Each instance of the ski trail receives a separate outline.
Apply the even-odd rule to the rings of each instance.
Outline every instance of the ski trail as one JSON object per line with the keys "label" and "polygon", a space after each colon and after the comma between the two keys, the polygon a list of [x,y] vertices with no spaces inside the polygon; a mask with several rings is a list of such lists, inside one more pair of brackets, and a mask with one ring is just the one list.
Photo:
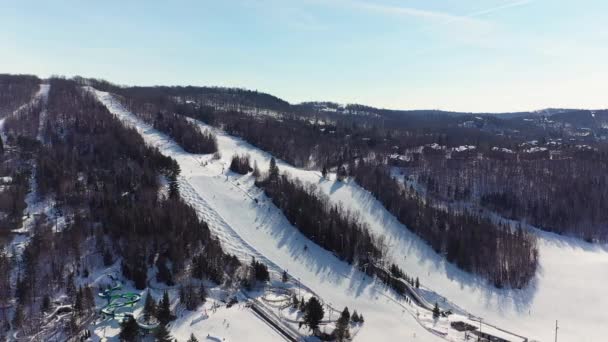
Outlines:
{"label": "ski trail", "polygon": [[[206,200],[202,196],[191,184],[187,175],[180,175],[178,179],[181,197],[196,210],[198,214],[208,225],[212,233],[221,243],[223,249],[246,263],[253,257],[267,265],[271,273],[280,275],[285,270],[254,248],[250,242],[241,235],[237,233],[221,214]],[[159,148],[163,154],[176,158],[183,168],[183,163],[190,164],[195,167],[199,167],[203,161],[208,160],[212,156],[191,154],[184,151],[171,139],[164,134],[156,130],[148,124],[143,122],[125,109],[108,93],[98,91],[86,86],[87,90],[93,92],[101,103],[105,105],[111,113],[115,115],[124,123],[138,131],[149,145]],[[232,182],[228,181],[232,188],[243,193],[253,199],[249,193]],[[320,298],[312,289],[300,282],[301,288]]]}
{"label": "ski trail", "polygon": [[[186,201],[193,206],[201,218],[205,220],[226,251],[235,255],[241,260],[247,262],[254,256],[266,264],[273,273],[286,269],[302,290],[307,291],[326,303],[331,311],[336,311],[330,301],[341,307],[357,308],[366,313],[367,328],[361,330],[357,337],[363,339],[385,335],[387,339],[402,338],[413,331],[419,334],[417,341],[436,341],[441,339],[434,334],[429,324],[420,322],[412,310],[408,310],[392,298],[394,294],[372,278],[366,277],[354,267],[342,261],[307,238],[287,221],[283,214],[250,184],[246,184],[250,192],[240,186],[241,178],[235,183],[230,173],[223,175],[225,163],[213,160],[211,155],[196,155],[187,153],[171,139],[140,120],[127,110],[108,93],[85,87],[94,94],[101,103],[124,124],[137,130],[149,145],[159,148],[163,154],[171,156],[178,161],[183,173],[178,180],[181,194]],[[311,283],[316,290],[311,289]]]}

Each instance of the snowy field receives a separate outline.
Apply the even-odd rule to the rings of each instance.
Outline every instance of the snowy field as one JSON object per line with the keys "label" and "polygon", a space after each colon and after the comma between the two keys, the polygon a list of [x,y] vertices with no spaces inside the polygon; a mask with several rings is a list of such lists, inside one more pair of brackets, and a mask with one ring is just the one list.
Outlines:
{"label": "snowy field", "polygon": [[[322,179],[320,172],[297,169],[279,161],[279,168],[304,181],[315,183],[333,201],[340,201],[347,207],[358,212],[376,234],[384,236],[388,243],[393,261],[401,266],[407,274],[419,277],[424,288],[422,292],[431,302],[438,301],[440,306],[457,308],[483,318],[484,326],[488,322],[522,335],[542,341],[553,341],[555,320],[560,320],[559,340],[572,341],[603,341],[608,334],[608,315],[603,311],[608,301],[603,284],[608,283],[608,248],[548,233],[536,231],[539,238],[540,263],[537,275],[530,286],[522,290],[499,290],[447,263],[422,241],[412,234],[391,215],[367,192],[352,182],[343,183]],[[308,240],[292,227],[275,207],[269,204],[252,184],[251,176],[241,176],[226,172],[232,155],[248,153],[264,171],[269,163],[270,155],[236,138],[200,123],[201,127],[215,131],[222,158],[214,162],[210,156],[192,155],[185,152],[166,137],[142,123],[127,112],[107,94],[97,91],[98,97],[122,120],[136,126],[146,141],[177,160],[182,168],[182,193],[198,210],[213,214],[217,222],[210,222],[211,228],[229,251],[242,257],[253,251],[276,267],[284,269],[338,309],[345,306],[363,313],[367,321],[355,340],[439,340],[423,328],[424,320],[417,322],[416,309],[394,300],[394,296],[382,286],[378,285]],[[436,330],[440,331],[446,324],[439,322]],[[448,336],[448,340],[457,340],[461,336]],[[263,199],[258,205],[253,198]],[[244,241],[249,247],[244,249],[241,245]]]}
{"label": "snowy field", "polygon": [[[422,285],[442,294],[437,300],[442,305],[442,296],[464,310],[476,316],[481,316],[485,321],[533,339],[548,341],[554,340],[555,320],[559,320],[559,338],[568,341],[603,341],[608,334],[608,314],[604,309],[608,304],[605,287],[608,282],[608,246],[587,243],[583,241],[537,230],[540,261],[536,277],[528,287],[522,290],[497,289],[479,278],[461,271],[441,258],[427,244],[404,227],[368,192],[353,182],[340,182],[322,179],[320,172],[297,169],[283,162],[278,162],[279,168],[304,181],[314,183],[334,201],[340,201],[347,208],[357,211],[370,226],[373,232],[386,238],[393,261],[402,267],[406,273],[419,277]],[[200,123],[201,127],[214,130],[217,135],[219,148],[224,162],[228,164],[233,153],[250,154],[252,161],[256,160],[263,171],[268,166],[270,155],[239,139]],[[434,302],[437,294],[429,293],[429,302]],[[583,311],[581,305],[586,307]]]}
{"label": "snowy field", "polygon": [[[136,127],[147,142],[178,161],[182,170],[180,185],[182,195],[196,208],[209,224],[213,233],[220,238],[225,249],[248,261],[252,254],[265,263],[276,273],[283,269],[333,307],[341,309],[346,306],[363,314],[366,322],[355,339],[362,341],[404,339],[415,341],[441,341],[441,338],[430,333],[416,320],[415,309],[394,299],[393,293],[364,275],[307,239],[288,222],[279,210],[264,199],[256,204],[252,197],[258,196],[251,187],[252,180],[247,176],[242,179],[232,174],[227,176],[222,173],[228,169],[227,160],[232,155],[229,151],[220,161],[212,161],[210,156],[193,155],[184,152],[179,146],[126,111],[106,93],[96,92],[99,99],[124,122]],[[249,340],[264,340],[254,335]]]}

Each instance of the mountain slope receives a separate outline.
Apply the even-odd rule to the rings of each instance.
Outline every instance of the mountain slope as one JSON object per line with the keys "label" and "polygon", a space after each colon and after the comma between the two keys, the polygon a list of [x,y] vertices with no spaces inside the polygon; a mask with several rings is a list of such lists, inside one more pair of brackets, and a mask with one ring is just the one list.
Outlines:
{"label": "mountain slope", "polygon": [[[176,144],[129,113],[107,93],[96,92],[97,98],[126,124],[135,126],[147,144],[158,147],[161,152],[176,159],[180,165],[184,177],[181,181],[185,199],[201,213],[213,211],[220,220],[209,221],[210,229],[219,236],[228,252],[240,255],[254,253],[268,261],[272,270],[276,272],[284,269],[336,309],[346,306],[362,313],[367,321],[356,338],[364,341],[375,339],[385,340],[400,339],[415,335],[417,341],[436,341],[441,339],[429,333],[417,322],[414,309],[395,300],[392,292],[305,238],[297,229],[290,225],[280,211],[258,193],[251,178],[223,174],[228,165],[224,159],[213,161],[211,156],[194,155],[186,153]],[[252,197],[262,198],[257,204]],[[195,191],[196,195],[188,191],[189,186]],[[241,246],[245,240],[245,253]],[[256,251],[249,251],[249,245]]]}

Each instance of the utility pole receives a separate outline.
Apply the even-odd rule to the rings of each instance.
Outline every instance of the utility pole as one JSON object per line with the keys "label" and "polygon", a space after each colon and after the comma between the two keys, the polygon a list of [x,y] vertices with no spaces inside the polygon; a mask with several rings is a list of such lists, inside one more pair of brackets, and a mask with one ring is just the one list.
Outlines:
{"label": "utility pole", "polygon": [[559,328],[558,326],[558,322],[556,319],[555,330],[555,342],[557,342],[557,338],[558,328]]}

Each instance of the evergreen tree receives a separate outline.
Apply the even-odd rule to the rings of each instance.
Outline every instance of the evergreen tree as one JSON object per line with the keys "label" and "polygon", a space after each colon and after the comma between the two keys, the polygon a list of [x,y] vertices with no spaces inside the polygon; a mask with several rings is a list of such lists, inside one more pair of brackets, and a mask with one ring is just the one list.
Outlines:
{"label": "evergreen tree", "polygon": [[288,275],[286,271],[284,269],[282,276],[282,282],[285,283],[288,281]]}
{"label": "evergreen tree", "polygon": [[14,314],[12,322],[13,329],[16,329],[21,328],[22,324],[23,324],[24,318],[23,306],[20,303],[16,308]]}
{"label": "evergreen tree", "polygon": [[198,342],[198,340],[192,332],[191,335],[189,339],[188,338],[187,342]]}
{"label": "evergreen tree", "polygon": [[435,303],[435,305],[433,309],[433,318],[435,319],[439,318],[440,314],[440,310],[437,303]]}
{"label": "evergreen tree", "polygon": [[172,174],[169,179],[169,198],[174,199],[180,198],[179,197],[179,183],[178,183],[176,175]]}
{"label": "evergreen tree", "polygon": [[109,249],[105,248],[103,252],[103,260],[104,266],[111,266],[114,262],[114,260],[112,254]]}
{"label": "evergreen tree", "polygon": [[66,293],[68,296],[69,297],[74,298],[76,294],[76,288],[74,284],[74,275],[71,271],[68,275],[66,289]]}
{"label": "evergreen tree", "polygon": [[165,324],[161,324],[155,329],[154,333],[155,339],[156,342],[173,342],[170,333],[166,327]]}
{"label": "evergreen tree", "polygon": [[183,285],[181,285],[179,289],[179,299],[180,303],[185,305],[186,307],[188,302],[186,293],[185,289]]}
{"label": "evergreen tree", "polygon": [[150,322],[150,319],[156,315],[156,304],[150,293],[149,289],[148,292],[146,296],[145,302],[143,310],[144,319],[146,322]]}
{"label": "evergreen tree", "polygon": [[50,298],[48,294],[45,294],[42,301],[41,307],[41,311],[44,313],[48,312],[50,309],[51,303]]}
{"label": "evergreen tree", "polygon": [[201,304],[204,304],[206,302],[207,298],[207,292],[205,287],[204,284],[201,283],[201,284],[199,288],[198,295],[201,302]]}
{"label": "evergreen tree", "polygon": [[324,310],[321,304],[316,297],[311,297],[305,306],[304,321],[310,328],[313,332],[317,329],[320,322],[324,316]]}
{"label": "evergreen tree", "polygon": [[78,315],[80,315],[82,314],[84,310],[83,297],[83,292],[82,287],[79,287],[75,297],[75,301],[73,305],[75,313]]}
{"label": "evergreen tree", "polygon": [[260,176],[260,171],[258,166],[257,161],[254,161],[253,173],[252,174],[255,179],[259,178]]}
{"label": "evergreen tree", "polygon": [[328,174],[328,171],[326,165],[324,165],[322,169],[322,177],[326,179]]}
{"label": "evergreen tree", "polygon": [[347,177],[347,173],[346,168],[342,165],[341,164],[338,168],[337,175],[337,179],[338,181],[342,181]]}
{"label": "evergreen tree", "polygon": [[164,325],[168,323],[172,320],[172,315],[170,307],[170,302],[169,297],[167,291],[165,291],[163,295],[163,297],[160,301],[158,305],[157,313],[157,317],[161,324]]}
{"label": "evergreen tree", "polygon": [[76,314],[72,314],[68,323],[68,331],[73,335],[75,335],[77,333],[78,327]]}
{"label": "evergreen tree", "polygon": [[415,287],[418,288],[419,288],[420,284],[419,279],[417,276],[415,282]]}
{"label": "evergreen tree", "polygon": [[334,331],[335,336],[337,340],[341,342],[349,338],[350,338],[349,324],[351,319],[349,311],[346,306],[341,314],[341,315],[336,324],[336,327]]}
{"label": "evergreen tree", "polygon": [[359,316],[356,310],[355,310],[352,315],[351,317],[351,321],[354,323],[359,323],[360,319],[359,320]]}
{"label": "evergreen tree", "polygon": [[294,309],[298,309],[299,307],[299,301],[296,295],[294,294],[292,297],[292,306]]}
{"label": "evergreen tree", "polygon": [[274,157],[272,157],[270,161],[269,170],[269,180],[274,180],[278,179],[279,173],[279,169],[277,165],[276,166],[276,161]]}
{"label": "evergreen tree", "polygon": [[270,279],[268,269],[266,265],[258,261],[253,257],[250,265],[251,271],[255,280],[260,281],[269,281]]}
{"label": "evergreen tree", "polygon": [[94,310],[95,306],[95,299],[92,287],[88,285],[83,288],[83,299],[84,307],[87,312],[90,312]]}
{"label": "evergreen tree", "polygon": [[137,337],[139,328],[134,318],[129,316],[121,323],[121,330],[119,336],[120,340],[128,342],[135,341]]}

